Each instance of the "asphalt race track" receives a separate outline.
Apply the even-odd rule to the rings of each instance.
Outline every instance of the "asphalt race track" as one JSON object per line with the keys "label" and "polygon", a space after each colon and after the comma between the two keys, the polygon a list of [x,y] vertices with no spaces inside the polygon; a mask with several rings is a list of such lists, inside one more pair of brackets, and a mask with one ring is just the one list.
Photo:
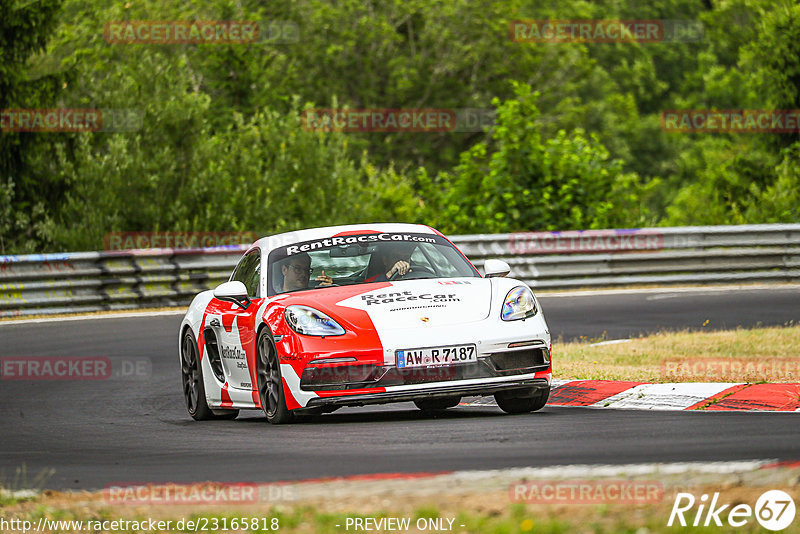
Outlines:
{"label": "asphalt race track", "polygon": [[[149,359],[148,376],[90,381],[0,381],[0,477],[12,478],[15,470],[24,464],[30,479],[45,469],[55,469],[46,486],[55,489],[98,489],[112,483],[215,481],[277,481],[373,473],[439,471],[545,465],[755,459],[800,460],[800,428],[796,414],[748,413],[657,412],[550,407],[531,415],[509,416],[492,407],[459,407],[438,418],[426,418],[410,404],[343,409],[302,424],[279,427],[269,425],[258,411],[243,412],[236,421],[193,422],[186,413],[181,393],[176,334],[180,315],[0,325],[0,356],[105,356],[113,361]],[[553,337],[568,340],[579,336],[617,338],[666,329],[710,329],[782,324],[800,320],[800,288],[787,286],[768,289],[672,291],[541,298]]]}

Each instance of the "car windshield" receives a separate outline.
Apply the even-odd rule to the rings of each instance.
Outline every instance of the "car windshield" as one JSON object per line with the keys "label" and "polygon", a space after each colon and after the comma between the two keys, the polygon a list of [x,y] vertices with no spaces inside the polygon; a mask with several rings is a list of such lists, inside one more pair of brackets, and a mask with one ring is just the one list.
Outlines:
{"label": "car windshield", "polygon": [[[377,282],[431,278],[480,277],[479,273],[473,267],[449,241],[435,234],[395,233],[370,233],[339,236],[297,243],[276,248],[270,252],[268,259],[268,295],[302,290]],[[397,262],[407,262],[409,269],[405,274],[393,273],[391,277],[386,276]]]}

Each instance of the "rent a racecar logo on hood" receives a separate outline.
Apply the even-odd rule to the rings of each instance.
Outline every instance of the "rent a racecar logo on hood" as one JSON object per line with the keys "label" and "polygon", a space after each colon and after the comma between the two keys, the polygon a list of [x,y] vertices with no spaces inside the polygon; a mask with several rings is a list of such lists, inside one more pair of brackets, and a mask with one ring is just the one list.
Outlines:
{"label": "rent a racecar logo on hood", "polygon": [[438,280],[419,280],[399,282],[387,287],[353,296],[337,303],[338,305],[366,311],[377,326],[392,328],[425,324],[430,326],[482,320],[488,316],[491,298],[491,288],[488,280],[477,279],[461,282]]}
{"label": "rent a racecar logo on hood", "polygon": [[428,293],[415,293],[411,291],[404,291],[402,292],[384,292],[361,295],[361,298],[367,306],[381,304],[386,304],[421,301],[423,303],[427,301],[432,303],[447,302],[459,302],[462,300],[457,297],[455,293],[440,293],[436,294]]}

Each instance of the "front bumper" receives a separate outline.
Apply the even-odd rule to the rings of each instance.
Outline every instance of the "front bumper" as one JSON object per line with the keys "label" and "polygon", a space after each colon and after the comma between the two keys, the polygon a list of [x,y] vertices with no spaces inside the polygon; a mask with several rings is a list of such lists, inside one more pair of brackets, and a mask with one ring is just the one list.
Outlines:
{"label": "front bumper", "polygon": [[[552,375],[550,356],[550,334],[540,313],[532,319],[502,323],[498,321],[481,321],[467,325],[460,324],[392,329],[386,330],[379,340],[365,340],[355,346],[333,339],[309,339],[304,336],[289,336],[297,342],[288,347],[284,339],[278,351],[298,359],[290,362],[281,360],[282,374],[298,408],[356,406],[408,401],[433,397],[492,395],[502,391],[529,389],[535,394],[538,389],[548,388]],[[424,347],[470,344],[475,343],[477,351],[477,362],[438,367],[397,368],[396,351]],[[354,360],[350,362],[339,361],[346,358]]]}
{"label": "front bumper", "polygon": [[549,370],[551,364],[549,351],[544,341],[536,340],[528,342],[517,348],[504,347],[500,350],[482,355],[474,362],[440,366],[399,368],[395,365],[381,365],[356,363],[333,365],[311,365],[305,368],[302,374],[300,384],[301,389],[311,392],[334,391],[425,384],[526,375]]}
{"label": "front bumper", "polygon": [[361,406],[371,404],[382,404],[440,397],[492,395],[501,391],[523,390],[532,393],[550,388],[550,379],[546,377],[529,377],[490,382],[482,381],[466,381],[459,383],[441,383],[431,384],[426,387],[398,386],[384,392],[361,393],[327,397],[318,397],[310,400],[306,407],[333,406]]}

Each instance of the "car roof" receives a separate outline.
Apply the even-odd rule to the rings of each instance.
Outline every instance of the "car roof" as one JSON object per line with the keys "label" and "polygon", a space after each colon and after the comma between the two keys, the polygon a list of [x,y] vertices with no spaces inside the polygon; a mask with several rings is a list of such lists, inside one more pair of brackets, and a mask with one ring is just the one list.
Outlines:
{"label": "car roof", "polygon": [[392,233],[408,232],[441,235],[439,232],[428,226],[419,224],[399,223],[367,223],[361,224],[332,226],[300,230],[264,237],[256,241],[251,248],[260,247],[264,253],[268,253],[275,248],[290,244],[350,234],[387,232]]}

